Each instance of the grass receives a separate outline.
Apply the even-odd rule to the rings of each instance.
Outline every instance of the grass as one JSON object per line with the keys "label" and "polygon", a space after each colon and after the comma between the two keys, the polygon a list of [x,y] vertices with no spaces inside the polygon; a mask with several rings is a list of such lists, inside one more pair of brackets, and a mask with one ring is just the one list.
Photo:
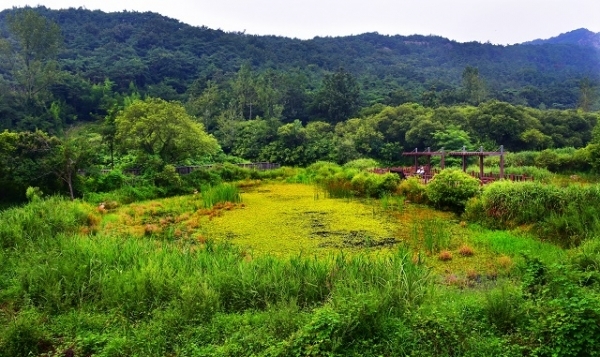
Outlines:
{"label": "grass", "polygon": [[216,186],[203,186],[201,190],[201,194],[204,206],[204,208],[211,208],[219,203],[231,202],[229,203],[240,203],[241,201],[240,191],[238,187],[232,184],[220,184]]}
{"label": "grass", "polygon": [[[571,252],[523,233],[526,229],[494,231],[457,221],[455,216],[391,196],[368,200],[327,198],[310,185],[277,183],[247,185],[238,193],[243,202],[219,202],[207,207],[202,193],[123,205],[107,205],[101,210],[92,205],[53,198],[0,212],[0,357],[21,355],[176,356],[401,355],[522,355],[534,349],[538,332],[530,329],[537,320],[545,321],[548,308],[521,299],[520,268],[524,253],[547,265],[572,261],[588,279],[598,265],[598,241],[589,241]],[[586,295],[597,297],[597,290],[592,279],[587,280]]]}

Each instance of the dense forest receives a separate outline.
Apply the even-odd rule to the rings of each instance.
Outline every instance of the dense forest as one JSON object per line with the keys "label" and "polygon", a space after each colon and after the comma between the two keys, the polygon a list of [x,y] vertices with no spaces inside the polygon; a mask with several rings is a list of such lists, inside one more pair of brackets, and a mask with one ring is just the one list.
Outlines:
{"label": "dense forest", "polygon": [[[70,186],[72,172],[85,169],[146,167],[161,171],[164,165],[197,164],[219,161],[267,161],[304,166],[319,160],[343,163],[360,158],[372,158],[387,166],[402,162],[401,152],[428,147],[435,149],[483,148],[495,151],[501,144],[509,151],[569,148],[582,149],[593,142],[593,130],[599,118],[600,51],[594,45],[576,40],[589,35],[589,31],[575,31],[558,37],[563,39],[508,46],[476,43],[460,43],[436,36],[386,36],[373,33],[345,37],[302,40],[271,36],[256,36],[190,26],[158,14],[130,12],[110,13],[81,9],[53,10],[41,7],[6,10],[0,13],[0,129],[9,130],[2,135],[1,155],[8,164],[0,172],[4,184],[21,176],[23,188],[54,176]],[[172,128],[164,145],[129,139],[140,133],[124,124],[154,111],[179,119],[165,122],[142,121],[148,136],[156,129]],[[190,147],[183,133],[209,133]],[[593,166],[589,160],[579,168]]]}

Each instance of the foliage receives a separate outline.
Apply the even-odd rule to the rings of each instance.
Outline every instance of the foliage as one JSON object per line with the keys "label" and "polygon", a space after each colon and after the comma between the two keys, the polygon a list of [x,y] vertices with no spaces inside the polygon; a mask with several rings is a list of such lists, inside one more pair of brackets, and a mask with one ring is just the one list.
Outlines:
{"label": "foliage", "polygon": [[210,186],[206,186],[202,187],[201,191],[203,203],[205,208],[211,208],[217,204],[229,202],[230,203],[238,203],[242,202],[239,189],[235,185],[229,184],[220,184],[214,187]]}
{"label": "foliage", "polygon": [[[541,355],[593,356],[598,342],[598,284],[594,280],[597,266],[598,240],[590,240],[571,252],[527,236],[460,225],[446,219],[432,219],[432,209],[409,205],[401,212],[372,213],[373,207],[355,200],[346,202],[318,198],[312,186],[279,183],[244,192],[244,204],[207,219],[200,194],[119,206],[107,203],[107,212],[84,203],[51,197],[0,212],[0,237],[4,248],[0,252],[0,356],[38,354],[149,355],[227,355],[244,356],[345,355],[504,356]],[[363,236],[365,246],[346,245],[343,254],[334,246],[322,255],[324,236],[309,233],[355,231],[366,229],[371,237]],[[418,243],[385,248],[374,245],[393,231],[402,236],[406,222],[413,222]],[[491,260],[483,265],[492,270],[462,277],[461,265],[480,258]],[[422,249],[445,250],[454,257],[445,263],[418,254]],[[467,240],[478,249],[474,257],[461,257],[456,249]],[[494,258],[513,258],[516,268],[507,273]],[[136,232],[134,225],[157,225],[153,233]],[[396,229],[384,228],[393,217],[400,220]],[[315,168],[333,167],[320,162]],[[308,250],[298,254],[299,245]]]}
{"label": "foliage", "polygon": [[437,174],[428,184],[426,188],[427,197],[432,204],[439,208],[451,210],[458,213],[464,211],[467,201],[478,194],[480,184],[478,180],[459,170],[451,169],[446,169]]}
{"label": "foliage", "polygon": [[539,235],[555,241],[566,246],[578,245],[584,240],[598,234],[600,227],[600,223],[597,218],[600,208],[596,205],[599,189],[597,185],[559,187],[537,182],[529,182],[515,183],[506,181],[492,183],[484,188],[480,201],[476,200],[469,203],[467,216],[493,227],[499,228],[514,227],[520,225],[533,225],[534,230]]}
{"label": "foliage", "polygon": [[115,137],[123,151],[131,150],[146,157],[157,156],[164,163],[178,163],[188,158],[196,158],[217,153],[218,145],[215,139],[206,133],[201,125],[193,121],[180,104],[165,101],[161,99],[148,98],[144,100],[136,100],[123,110],[115,119],[117,129]]}
{"label": "foliage", "polygon": [[379,167],[380,165],[376,160],[372,159],[357,159],[346,163],[344,165],[345,168],[352,168],[356,169],[363,170],[371,169]]}
{"label": "foliage", "polygon": [[428,197],[426,191],[426,187],[421,181],[418,177],[413,176],[401,182],[398,188],[398,193],[406,197],[410,201],[416,203],[428,203]]}

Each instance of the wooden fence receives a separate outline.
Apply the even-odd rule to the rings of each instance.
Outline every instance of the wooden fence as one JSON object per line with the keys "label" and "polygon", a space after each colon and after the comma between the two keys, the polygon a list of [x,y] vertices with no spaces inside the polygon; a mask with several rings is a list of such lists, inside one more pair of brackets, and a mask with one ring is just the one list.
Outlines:
{"label": "wooden fence", "polygon": [[[390,173],[394,173],[398,174],[404,178],[406,177],[417,176],[414,166],[408,167],[376,168],[369,171],[379,174]],[[482,185],[488,183],[496,181],[500,179],[500,174],[491,172],[480,175],[480,173],[475,171],[468,172],[468,174],[480,180]],[[434,176],[440,172],[440,170],[436,168],[430,168],[424,167],[425,173],[418,176],[422,179],[423,183],[428,183]],[[520,182],[523,181],[533,181],[535,177],[526,175],[512,174],[505,174],[503,179]]]}
{"label": "wooden fence", "polygon": [[[242,168],[261,171],[281,168],[280,164],[275,163],[263,162],[258,162],[256,163],[252,163],[232,164]],[[196,170],[201,169],[209,169],[217,165],[208,165],[186,166],[180,166],[175,168],[176,172],[181,175],[189,174]],[[137,176],[141,174],[142,170],[138,168],[134,169],[129,169],[123,170],[123,174],[124,173],[132,175]],[[103,169],[100,173],[107,174],[112,170],[107,169]]]}

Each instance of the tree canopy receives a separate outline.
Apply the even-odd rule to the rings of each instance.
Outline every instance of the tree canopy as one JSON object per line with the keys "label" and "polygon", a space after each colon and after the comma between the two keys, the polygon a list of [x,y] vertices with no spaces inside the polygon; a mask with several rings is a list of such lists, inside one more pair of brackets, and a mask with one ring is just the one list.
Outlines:
{"label": "tree canopy", "polygon": [[217,141],[213,136],[206,133],[202,125],[194,120],[180,103],[167,101],[157,98],[148,98],[144,100],[138,99],[129,105],[115,118],[116,128],[116,140],[122,151],[131,151],[146,158],[157,157],[164,163],[180,163],[187,159],[216,154],[219,148]]}

